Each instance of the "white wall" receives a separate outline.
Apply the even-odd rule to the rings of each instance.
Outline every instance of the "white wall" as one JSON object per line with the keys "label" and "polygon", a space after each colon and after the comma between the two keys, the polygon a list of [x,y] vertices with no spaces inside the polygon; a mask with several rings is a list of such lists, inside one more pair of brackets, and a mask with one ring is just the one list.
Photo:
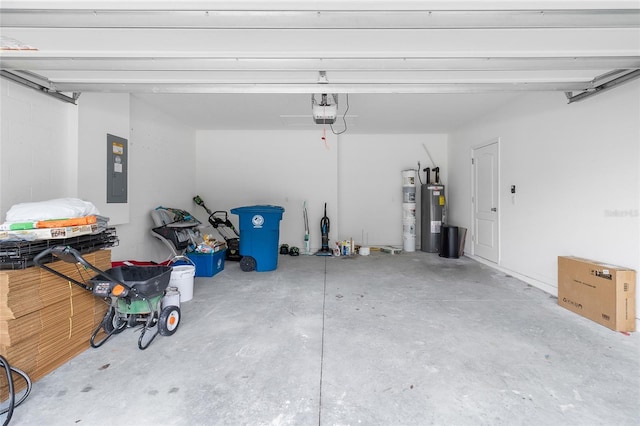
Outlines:
{"label": "white wall", "polygon": [[[63,197],[79,197],[93,202],[102,214],[111,218],[110,225],[115,225],[120,242],[112,251],[112,259],[117,260],[132,259],[162,261],[170,254],[169,250],[150,234],[152,223],[150,211],[160,205],[190,210],[195,184],[195,132],[138,100],[135,96],[116,94],[83,94],[76,105],[69,104],[5,80],[0,79],[0,117],[2,122],[0,145],[0,211],[3,222],[7,210],[16,203]],[[106,204],[106,133],[129,139],[129,203],[122,205]]]}
{"label": "white wall", "polygon": [[116,136],[129,140],[129,94],[83,93],[78,100],[79,117],[78,130],[78,169],[79,173],[78,192],[78,197],[92,202],[98,209],[101,215],[109,217],[109,225],[129,223],[130,195],[127,203],[107,203],[107,133]]}
{"label": "white wall", "polygon": [[78,160],[77,153],[78,137],[77,133],[78,113],[77,106],[48,96],[4,79],[0,79],[0,119],[1,123],[0,146],[0,222],[4,222],[6,213],[12,205],[24,202],[40,201],[62,197],[75,197],[77,190],[77,176]]}
{"label": "white wall", "polygon": [[[364,233],[370,244],[402,246],[402,170],[416,168],[419,159],[424,167],[431,166],[422,144],[426,145],[444,173],[447,169],[446,135],[371,135],[345,134],[337,137],[332,134],[327,135],[327,143],[322,142],[320,131],[261,132],[257,131],[199,131],[197,135],[196,171],[197,175],[196,191],[211,210],[229,210],[234,207],[264,204],[280,205],[286,209],[280,227],[280,243],[303,247],[304,228],[302,211],[303,201],[307,199],[312,251],[321,247],[320,223],[325,201],[330,222],[330,241],[352,238],[360,244]],[[200,207],[195,214],[205,222],[207,215]],[[232,221],[237,224],[237,216],[231,215]]]}
{"label": "white wall", "polygon": [[[274,205],[283,207],[285,211],[280,226],[280,242],[302,248],[304,235],[303,202],[307,201],[311,239],[310,246],[316,249],[321,245],[319,223],[323,213],[323,205],[327,202],[327,214],[331,221],[330,239],[334,239],[339,227],[337,199],[338,177],[337,157],[339,152],[335,135],[327,135],[326,143],[322,141],[320,132],[310,131],[198,131],[196,139],[196,169],[197,177],[194,195],[200,195],[210,210],[229,210],[236,207],[259,205]],[[205,222],[208,216],[205,210],[192,204],[195,215]],[[238,216],[230,214],[231,221],[238,227]]]}
{"label": "white wall", "polygon": [[[500,137],[500,201],[499,212],[501,227],[499,266],[531,279],[532,283],[552,292],[557,290],[557,255],[574,255],[640,270],[639,208],[640,204],[640,81],[636,81],[575,104],[568,104],[562,93],[525,93],[515,101],[461,128],[450,136],[449,153],[450,168],[454,172],[449,174],[449,202],[452,221],[471,230],[470,185],[470,160],[472,146]],[[509,189],[512,184],[517,186],[517,194],[513,202]]]}
{"label": "white wall", "polygon": [[[171,251],[150,233],[153,223],[149,212],[161,205],[189,210],[195,178],[194,164],[195,148],[195,132],[146,104],[134,95],[97,93],[81,95],[79,132],[80,136],[79,157],[80,177],[79,192],[82,197],[92,201],[99,209],[102,214],[110,218],[109,225],[115,226],[120,244],[112,249],[112,260],[143,260],[162,261],[169,257]],[[128,203],[106,203],[106,133],[128,139]]]}
{"label": "white wall", "polygon": [[[339,145],[339,209],[340,229],[339,240],[352,238],[359,243],[371,245],[390,245],[403,247],[402,205],[403,201],[402,186],[402,170],[417,169],[419,160],[422,168],[434,168],[426,151],[425,147],[441,171],[441,181],[447,182],[447,135],[436,135],[395,134],[383,135],[346,134],[341,137]],[[420,248],[420,181],[416,181],[417,225],[416,247]],[[424,180],[424,173],[420,172],[420,178]]]}
{"label": "white wall", "polygon": [[195,185],[195,131],[177,122],[169,116],[151,107],[133,94],[130,99],[129,178],[129,189],[130,219],[129,223],[115,226],[121,244],[113,249],[112,258],[116,260],[144,260],[163,261],[171,254],[168,248],[150,234],[153,223],[150,214],[152,210],[159,206],[183,209],[193,212],[193,189]]}

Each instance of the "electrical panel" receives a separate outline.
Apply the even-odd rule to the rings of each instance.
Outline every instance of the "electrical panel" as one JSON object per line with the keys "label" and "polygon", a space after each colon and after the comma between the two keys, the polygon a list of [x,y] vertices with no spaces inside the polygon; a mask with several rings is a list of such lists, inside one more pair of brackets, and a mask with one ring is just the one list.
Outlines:
{"label": "electrical panel", "polygon": [[127,203],[128,191],[127,192],[128,182],[128,148],[127,139],[112,135],[107,134],[107,203]]}

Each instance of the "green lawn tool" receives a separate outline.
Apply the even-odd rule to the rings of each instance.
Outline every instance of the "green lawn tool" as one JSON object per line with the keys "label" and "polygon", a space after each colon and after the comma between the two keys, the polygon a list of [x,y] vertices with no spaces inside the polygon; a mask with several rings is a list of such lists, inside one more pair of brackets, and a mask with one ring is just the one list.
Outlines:
{"label": "green lawn tool", "polygon": [[226,259],[232,261],[240,261],[242,258],[239,251],[240,238],[239,234],[230,220],[229,221],[227,211],[216,211],[212,212],[204,203],[200,196],[196,195],[193,199],[196,204],[204,208],[209,215],[208,219],[209,223],[213,226],[224,239],[227,245],[227,248],[225,256]]}
{"label": "green lawn tool", "polygon": [[[162,302],[170,279],[172,267],[159,265],[145,266],[121,266],[102,271],[85,260],[76,249],[66,246],[54,246],[38,254],[34,259],[35,265],[91,292],[96,296],[109,300],[109,307],[101,323],[93,332],[90,339],[91,346],[95,348],[100,347],[113,335],[122,332],[125,328],[141,325],[141,334],[138,340],[139,349],[146,349],[158,334],[171,337],[177,330],[181,315],[179,306],[173,305],[163,306]],[[82,278],[87,271],[93,271],[96,275],[82,282],[51,268],[46,262],[57,259],[70,263],[75,263]],[[106,335],[98,341],[95,340],[101,330]]]}

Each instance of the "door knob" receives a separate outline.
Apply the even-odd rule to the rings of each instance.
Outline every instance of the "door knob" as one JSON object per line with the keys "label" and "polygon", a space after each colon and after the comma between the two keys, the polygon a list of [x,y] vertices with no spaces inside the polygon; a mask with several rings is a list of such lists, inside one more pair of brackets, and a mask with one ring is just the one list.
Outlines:
{"label": "door knob", "polygon": [[493,212],[497,212],[497,208],[496,207],[492,207],[494,208],[491,208],[492,213]]}

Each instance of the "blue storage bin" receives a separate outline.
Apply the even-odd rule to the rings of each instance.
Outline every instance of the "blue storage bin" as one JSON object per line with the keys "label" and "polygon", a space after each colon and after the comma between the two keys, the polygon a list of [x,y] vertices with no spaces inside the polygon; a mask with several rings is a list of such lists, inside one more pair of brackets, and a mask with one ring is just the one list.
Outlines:
{"label": "blue storage bin", "polygon": [[195,277],[211,277],[224,270],[225,256],[226,249],[213,253],[201,253],[191,252],[186,254],[189,259],[195,264]]}
{"label": "blue storage bin", "polygon": [[284,208],[279,206],[263,205],[256,205],[231,209],[231,213],[239,215],[240,241],[239,251],[242,256],[249,256],[255,258],[255,270],[259,272],[262,271],[270,271],[276,269],[279,252],[278,244],[279,240],[279,225],[283,215]]}

